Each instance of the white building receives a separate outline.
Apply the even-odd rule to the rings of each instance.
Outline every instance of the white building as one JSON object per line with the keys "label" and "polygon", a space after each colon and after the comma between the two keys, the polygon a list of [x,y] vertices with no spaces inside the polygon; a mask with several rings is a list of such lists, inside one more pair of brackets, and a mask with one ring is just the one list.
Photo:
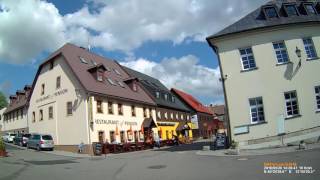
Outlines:
{"label": "white building", "polygon": [[[144,121],[155,121],[155,104],[151,98],[143,91],[138,80],[129,76],[121,67],[117,62],[102,57],[91,53],[85,49],[69,44],[67,44],[52,54],[39,68],[33,83],[33,89],[29,104],[29,132],[48,133],[52,135],[57,149],[61,149],[71,151],[77,151],[77,145],[82,142],[90,147],[91,143],[100,141],[117,142],[126,142],[143,141],[145,133],[141,131],[152,127],[142,127]],[[86,148],[87,153],[91,148]]]}
{"label": "white building", "polygon": [[3,119],[3,124],[2,131],[5,132],[22,133],[26,133],[29,131],[28,128],[28,100],[31,90],[31,86],[27,85],[26,85],[23,90],[18,90],[15,95],[12,95],[9,97],[10,101],[8,106],[4,112],[3,113],[4,118]]}
{"label": "white building", "polygon": [[320,61],[320,6],[319,1],[272,1],[252,12],[240,20],[214,35],[206,39],[218,56],[222,79],[224,86],[226,103],[229,116],[231,135],[232,139],[238,142],[242,148],[254,148],[285,144],[306,139],[316,138],[320,137]]}
{"label": "white building", "polygon": [[6,108],[2,108],[1,110],[0,108],[0,135],[2,135],[3,130],[4,126],[3,128],[4,117],[3,113],[5,112]]}

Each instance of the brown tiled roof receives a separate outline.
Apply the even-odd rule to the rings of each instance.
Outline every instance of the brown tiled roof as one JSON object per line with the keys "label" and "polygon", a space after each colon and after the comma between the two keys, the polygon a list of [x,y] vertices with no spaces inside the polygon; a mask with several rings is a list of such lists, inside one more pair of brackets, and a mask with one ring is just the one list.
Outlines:
{"label": "brown tiled roof", "polygon": [[[28,99],[28,97],[30,93],[24,94],[27,92],[24,90],[19,90],[18,89],[17,94],[22,94],[24,95],[20,95],[19,100],[17,99],[18,95],[11,95],[17,98],[16,99],[14,102],[10,103],[9,104],[7,108],[4,112],[4,114],[6,114],[18,109],[22,108],[27,105]],[[30,91],[30,89],[25,89],[28,91]]]}
{"label": "brown tiled roof", "polygon": [[208,108],[213,114],[218,115],[224,115],[225,113],[225,106],[223,105],[215,105],[213,106],[209,106]]}
{"label": "brown tiled roof", "polygon": [[[94,54],[83,48],[68,43],[50,55],[47,60],[42,63],[39,68],[35,79],[33,85],[34,86],[42,66],[52,60],[59,55],[63,56],[70,68],[74,74],[86,91],[90,93],[101,95],[105,95],[109,97],[121,99],[129,101],[133,101],[145,104],[154,105],[156,104],[153,101],[140,87],[136,93],[123,81],[131,77],[120,67],[120,65],[116,61]],[[106,81],[101,82],[97,81],[94,76],[87,70],[95,66],[102,66],[106,69],[105,73],[105,77],[112,79],[116,85],[113,85]],[[117,83],[119,80],[124,86],[124,88]],[[80,57],[87,62],[87,63],[81,62]]]}

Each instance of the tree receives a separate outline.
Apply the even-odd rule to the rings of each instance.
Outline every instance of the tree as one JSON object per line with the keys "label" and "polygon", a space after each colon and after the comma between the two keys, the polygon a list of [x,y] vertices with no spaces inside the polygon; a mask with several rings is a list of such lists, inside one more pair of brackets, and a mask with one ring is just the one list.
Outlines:
{"label": "tree", "polygon": [[7,100],[4,94],[0,91],[0,109],[1,109],[7,106],[8,104]]}

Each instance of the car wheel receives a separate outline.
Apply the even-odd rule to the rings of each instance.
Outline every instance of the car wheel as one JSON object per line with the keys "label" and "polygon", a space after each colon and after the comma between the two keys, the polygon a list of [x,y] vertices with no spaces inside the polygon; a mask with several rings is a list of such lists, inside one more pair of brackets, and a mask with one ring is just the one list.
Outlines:
{"label": "car wheel", "polygon": [[39,145],[38,144],[36,150],[39,151],[41,151],[41,149]]}
{"label": "car wheel", "polygon": [[54,151],[54,148],[51,148],[50,151]]}

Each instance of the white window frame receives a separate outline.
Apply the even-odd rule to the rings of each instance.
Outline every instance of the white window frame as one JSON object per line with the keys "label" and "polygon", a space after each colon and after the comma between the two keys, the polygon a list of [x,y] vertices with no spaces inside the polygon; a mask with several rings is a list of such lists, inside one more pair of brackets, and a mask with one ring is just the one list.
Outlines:
{"label": "white window frame", "polygon": [[[284,92],[285,103],[286,113],[287,118],[298,116],[300,115],[299,105],[297,96],[297,92],[295,90],[293,91]],[[292,105],[292,102],[296,102],[297,109],[298,113],[297,114],[293,114],[294,111],[293,106],[295,105]],[[290,116],[288,113],[288,107],[290,107],[292,112],[292,113]],[[285,98],[286,94],[290,94],[290,98],[288,99]],[[291,93],[294,93],[295,94],[295,98],[294,96],[293,98]],[[290,101],[290,106],[287,105],[287,103],[289,103]]]}
{"label": "white window frame", "polygon": [[[283,41],[277,41],[279,42],[274,42],[272,43],[275,53],[277,61],[277,64],[284,64],[289,62],[290,61],[289,58],[285,42]],[[279,44],[283,44],[283,48],[279,47],[280,48],[275,48],[276,43],[278,46]],[[285,61],[284,62],[283,52],[285,52],[286,56],[287,56],[287,60]],[[278,58],[278,56],[277,52],[280,52],[281,58],[281,59]],[[282,61],[280,63],[279,59],[280,60]]]}
{"label": "white window frame", "polygon": [[[239,51],[241,64],[242,66],[242,70],[249,70],[256,69],[257,67],[257,66],[253,52],[252,47],[248,47],[244,48],[240,48]],[[244,62],[243,58],[245,57],[248,59],[244,61],[248,61],[249,67],[250,68],[245,68],[244,66]],[[250,63],[249,56],[252,56],[253,57],[254,67],[251,67]],[[249,49],[251,49],[251,53],[247,53],[248,48]],[[246,54],[243,54],[242,56],[241,51],[244,50]]]}
{"label": "white window frame", "polygon": [[[266,121],[265,118],[264,108],[263,103],[263,98],[261,97],[256,97],[252,98],[249,98],[249,102],[250,114],[250,118],[251,124],[256,124],[261,123]],[[253,113],[252,109],[255,108],[257,114],[256,117],[257,117],[257,121],[253,121]],[[263,118],[264,119],[261,119],[261,115],[258,113],[261,113],[261,109],[259,112],[259,108],[262,108]],[[254,106],[253,104],[252,106],[250,102],[251,101],[254,100],[255,102]],[[261,100],[262,104],[259,103],[259,100]]]}
{"label": "white window frame", "polygon": [[315,91],[316,105],[316,111],[319,112],[320,112],[320,84],[319,86],[315,86]]}
{"label": "white window frame", "polygon": [[[302,39],[304,46],[304,47],[307,57],[308,60],[312,59],[316,59],[317,57],[317,53],[314,45],[313,40],[311,37],[307,37]],[[310,57],[309,57],[308,50],[310,53],[311,49],[314,51],[314,55],[316,56]],[[312,42],[307,44],[305,42],[306,40],[310,40]]]}

